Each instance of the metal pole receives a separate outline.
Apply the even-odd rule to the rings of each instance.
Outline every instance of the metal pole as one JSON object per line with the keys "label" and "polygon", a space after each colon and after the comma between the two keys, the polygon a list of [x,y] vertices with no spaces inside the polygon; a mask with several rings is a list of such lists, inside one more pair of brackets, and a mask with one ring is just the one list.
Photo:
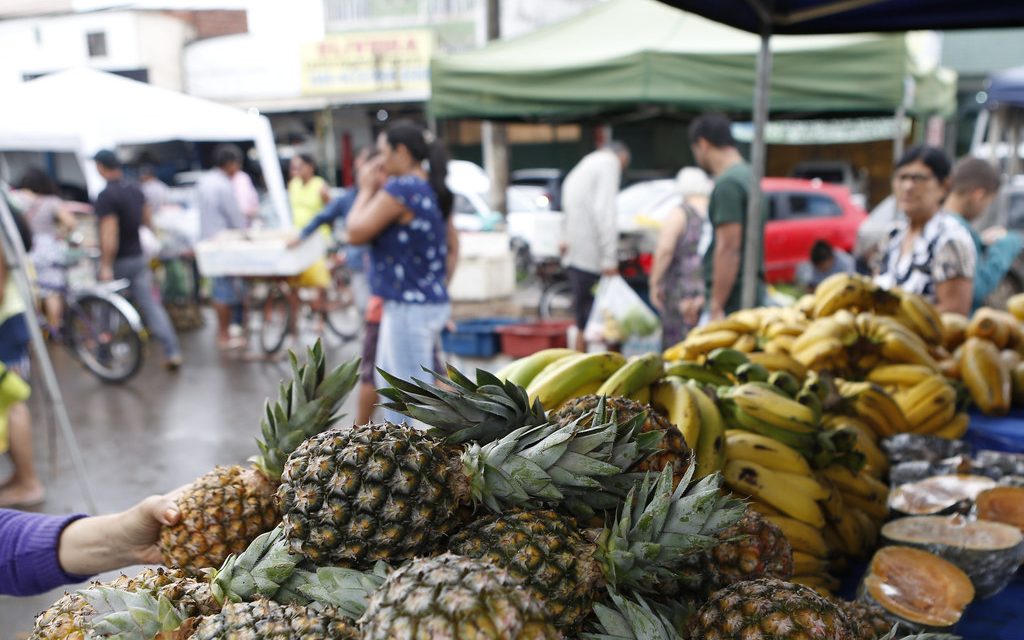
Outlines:
{"label": "metal pole", "polygon": [[[94,514],[98,511],[88,479],[87,471],[71,425],[55,373],[38,323],[33,317],[29,317],[26,323],[29,329],[30,337],[36,357],[36,363],[53,404],[52,409],[69,448],[71,458],[88,511]],[[31,313],[33,297],[30,284],[24,267],[28,262],[28,258],[12,214],[4,197],[0,197],[0,220],[3,226],[3,232],[0,237],[7,262],[11,265],[11,274],[28,309],[25,313]]]}
{"label": "metal pole", "polygon": [[[509,148],[506,124],[485,120],[482,124],[482,137],[484,166],[490,180],[490,191],[487,204],[495,211],[505,214],[507,210],[506,195],[509,182]],[[486,0],[487,20],[487,41],[493,41],[500,38],[501,5],[500,0]]]}
{"label": "metal pole", "polygon": [[766,156],[765,135],[765,126],[768,115],[769,83],[771,72],[772,59],[770,46],[771,26],[765,22],[762,28],[761,46],[758,53],[753,115],[754,133],[751,149],[751,165],[753,176],[749,197],[746,221],[743,255],[741,302],[743,308],[750,308],[758,305],[757,295],[761,264],[761,248],[763,244],[762,221],[762,195],[761,182],[765,173]]}

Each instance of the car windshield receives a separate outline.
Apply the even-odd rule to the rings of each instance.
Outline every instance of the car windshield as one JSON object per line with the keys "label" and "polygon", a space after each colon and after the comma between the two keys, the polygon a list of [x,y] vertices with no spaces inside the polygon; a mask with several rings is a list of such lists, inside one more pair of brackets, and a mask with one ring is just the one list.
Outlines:
{"label": "car windshield", "polygon": [[819,179],[824,182],[840,184],[844,183],[845,179],[844,173],[841,169],[819,168],[804,168],[794,171],[794,177],[812,180],[813,179]]}

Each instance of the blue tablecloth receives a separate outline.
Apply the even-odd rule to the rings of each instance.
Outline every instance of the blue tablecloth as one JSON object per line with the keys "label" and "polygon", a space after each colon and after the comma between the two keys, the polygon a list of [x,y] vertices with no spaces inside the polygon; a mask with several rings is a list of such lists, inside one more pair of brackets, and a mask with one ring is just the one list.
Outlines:
{"label": "blue tablecloth", "polygon": [[[976,411],[970,411],[970,426],[965,439],[975,450],[986,449],[1018,453],[1024,453],[1024,408],[1016,408],[1005,416],[986,416]],[[1024,639],[1024,628],[1018,638]]]}
{"label": "blue tablecloth", "polygon": [[[970,604],[955,629],[955,633],[966,640],[1024,640],[1024,574],[1019,570],[1014,580],[1001,592],[987,599],[976,601]],[[846,599],[855,599],[857,587],[867,566],[862,563],[851,567],[844,579],[839,595]]]}

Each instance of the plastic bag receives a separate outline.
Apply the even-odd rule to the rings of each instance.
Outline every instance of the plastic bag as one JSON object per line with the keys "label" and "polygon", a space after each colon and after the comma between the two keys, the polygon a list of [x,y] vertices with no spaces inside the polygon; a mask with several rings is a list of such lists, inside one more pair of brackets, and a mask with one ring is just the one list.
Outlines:
{"label": "plastic bag", "polygon": [[597,286],[594,303],[584,331],[584,336],[587,341],[611,344],[621,344],[630,338],[648,336],[659,330],[660,324],[658,317],[655,313],[629,285],[621,276],[603,276]]}

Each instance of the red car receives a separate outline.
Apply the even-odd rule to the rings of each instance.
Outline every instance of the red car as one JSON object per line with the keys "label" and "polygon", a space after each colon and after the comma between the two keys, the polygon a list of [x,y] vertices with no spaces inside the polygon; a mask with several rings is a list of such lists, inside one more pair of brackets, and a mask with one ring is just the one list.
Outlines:
{"label": "red car", "polygon": [[794,281],[796,265],[808,260],[812,245],[819,239],[827,241],[833,247],[852,252],[859,226],[867,217],[866,211],[852,203],[848,188],[818,181],[789,178],[764,178],[762,186],[769,208],[769,218],[766,224],[764,245],[766,277],[769,283]]}

